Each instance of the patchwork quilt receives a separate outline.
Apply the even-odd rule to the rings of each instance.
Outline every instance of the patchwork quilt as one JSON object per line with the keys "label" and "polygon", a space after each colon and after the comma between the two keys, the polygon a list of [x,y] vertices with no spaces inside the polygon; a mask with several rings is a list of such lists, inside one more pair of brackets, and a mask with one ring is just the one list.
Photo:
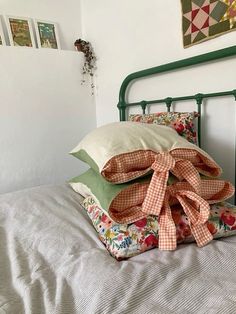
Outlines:
{"label": "patchwork quilt", "polygon": [[223,34],[236,29],[236,0],[181,0],[182,6],[182,20],[183,42],[184,47],[188,47],[195,44],[206,40]]}

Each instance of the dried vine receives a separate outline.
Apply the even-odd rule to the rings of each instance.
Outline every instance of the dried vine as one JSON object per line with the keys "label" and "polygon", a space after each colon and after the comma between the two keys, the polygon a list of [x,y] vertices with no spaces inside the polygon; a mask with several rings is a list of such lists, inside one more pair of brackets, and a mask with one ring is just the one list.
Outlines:
{"label": "dried vine", "polygon": [[92,96],[94,93],[94,88],[95,86],[93,80],[94,72],[96,68],[96,57],[94,53],[93,49],[90,43],[90,42],[81,39],[77,39],[74,44],[77,50],[84,53],[84,63],[82,69],[82,73],[83,77],[81,83],[82,84],[84,84],[86,80],[85,79],[85,75],[89,75],[91,80],[91,82]]}

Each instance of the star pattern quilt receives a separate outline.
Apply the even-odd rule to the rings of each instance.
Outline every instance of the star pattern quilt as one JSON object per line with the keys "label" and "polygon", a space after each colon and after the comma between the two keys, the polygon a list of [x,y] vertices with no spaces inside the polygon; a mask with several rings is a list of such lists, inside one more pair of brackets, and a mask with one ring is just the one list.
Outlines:
{"label": "star pattern quilt", "polygon": [[183,44],[185,48],[201,42],[215,37],[231,31],[236,29],[236,0],[181,0],[182,6],[182,22],[183,40]]}

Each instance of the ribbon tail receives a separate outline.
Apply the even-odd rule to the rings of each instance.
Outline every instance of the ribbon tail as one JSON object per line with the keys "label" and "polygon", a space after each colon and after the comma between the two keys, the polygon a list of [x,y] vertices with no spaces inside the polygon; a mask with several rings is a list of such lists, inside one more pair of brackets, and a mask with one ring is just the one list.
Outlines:
{"label": "ribbon tail", "polygon": [[189,218],[191,232],[195,239],[198,246],[201,247],[212,241],[213,237],[206,225],[206,221],[208,220],[209,214],[209,204],[203,199],[197,195],[193,192],[186,192],[186,196],[187,196],[194,201],[197,202],[200,208],[200,212],[195,208],[188,202],[186,201],[185,197],[178,195],[177,198],[182,206],[186,214]]}
{"label": "ribbon tail", "polygon": [[160,250],[175,250],[177,246],[176,229],[176,227],[174,222],[172,218],[171,209],[169,205],[168,200],[166,200],[160,214],[159,219],[159,233],[158,231],[159,239],[159,243],[158,245]]}
{"label": "ribbon tail", "polygon": [[158,172],[154,171],[151,181],[148,188],[146,196],[142,205],[142,212],[143,212],[148,215],[154,215],[158,216],[160,213],[162,208],[165,195],[166,188],[169,175],[169,171],[162,172]]}
{"label": "ribbon tail", "polygon": [[198,246],[198,247],[202,247],[209,243],[209,242],[213,240],[213,236],[212,235],[208,229],[206,225],[207,224],[202,225],[198,225],[194,226],[195,225],[190,224],[190,228],[193,235],[195,239]]}
{"label": "ribbon tail", "polygon": [[201,195],[201,180],[200,176],[198,172],[191,162],[188,160],[182,160],[184,159],[177,161],[175,165],[175,169],[173,170],[177,170],[177,174],[181,175],[194,189],[197,194]]}

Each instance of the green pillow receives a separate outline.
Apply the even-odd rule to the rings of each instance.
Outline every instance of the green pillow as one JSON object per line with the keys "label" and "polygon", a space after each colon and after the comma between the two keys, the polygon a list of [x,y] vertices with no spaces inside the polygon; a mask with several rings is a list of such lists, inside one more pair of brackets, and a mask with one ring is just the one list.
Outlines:
{"label": "green pillow", "polygon": [[[103,210],[105,211],[108,216],[111,216],[109,211],[113,201],[119,196],[119,194],[130,189],[135,185],[145,185],[149,184],[151,179],[151,175],[146,176],[127,183],[121,184],[113,184],[105,180],[102,176],[92,169],[89,170],[82,174],[71,179],[69,183],[73,189],[84,197],[92,196]],[[170,176],[169,181],[173,180]],[[116,217],[113,216],[113,219],[116,220]],[[141,207],[142,203],[139,203],[140,207]],[[133,201],[136,203],[136,200]]]}

